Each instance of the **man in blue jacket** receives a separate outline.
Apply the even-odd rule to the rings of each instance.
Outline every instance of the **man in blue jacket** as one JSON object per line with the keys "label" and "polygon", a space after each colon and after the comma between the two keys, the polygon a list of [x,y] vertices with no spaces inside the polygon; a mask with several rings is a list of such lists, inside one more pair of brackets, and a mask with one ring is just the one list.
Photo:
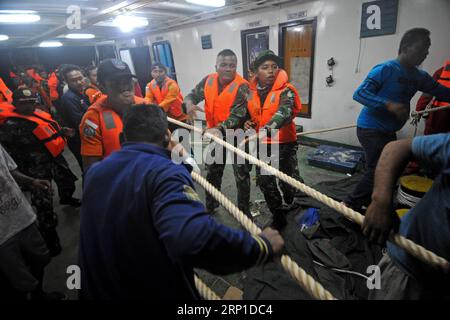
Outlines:
{"label": "man in blue jacket", "polygon": [[124,117],[124,145],[120,150],[90,168],[86,174],[81,215],[79,260],[81,269],[81,299],[200,299],[194,284],[194,266],[220,274],[234,273],[265,262],[282,250],[284,243],[277,231],[267,228],[258,236],[253,236],[246,232],[232,229],[218,223],[207,213],[195,190],[188,166],[176,164],[171,160],[171,146],[167,118],[163,110],[155,105],[135,105]]}
{"label": "man in blue jacket", "polygon": [[441,85],[425,72],[417,68],[425,60],[431,43],[429,30],[421,28],[415,28],[406,32],[401,40],[397,59],[387,61],[374,67],[363,82],[355,92],[353,98],[364,106],[357,121],[357,135],[366,155],[366,172],[352,193],[344,202],[348,206],[358,211],[364,206],[368,206],[373,187],[374,173],[377,162],[384,147],[387,143],[396,140],[396,132],[400,130],[409,118],[410,108],[410,101],[418,90],[434,96],[441,101],[450,102],[450,89]]}

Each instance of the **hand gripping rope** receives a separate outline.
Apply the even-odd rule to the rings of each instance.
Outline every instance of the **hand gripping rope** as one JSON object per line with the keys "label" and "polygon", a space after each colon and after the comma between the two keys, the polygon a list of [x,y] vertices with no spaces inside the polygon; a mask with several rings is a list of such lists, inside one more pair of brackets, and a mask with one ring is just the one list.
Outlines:
{"label": "hand gripping rope", "polygon": [[[361,225],[363,224],[364,216],[350,208],[349,208],[327,196],[300,182],[271,166],[215,136],[209,133],[205,133],[200,129],[168,117],[168,121],[181,127],[198,132],[207,137],[243,158],[269,172],[281,180],[287,183],[313,198],[339,212],[349,219]],[[391,232],[389,240],[420,260],[433,266],[442,268],[446,272],[450,272],[450,263],[445,259],[436,255],[432,252],[406,238],[395,233]],[[283,255],[282,260],[287,265],[291,265],[290,261],[295,264],[289,257]],[[308,280],[302,283],[302,287],[307,287]],[[255,230],[251,228],[247,230],[254,234]],[[291,274],[297,279],[298,274]],[[316,299],[319,295],[312,294]],[[306,274],[314,282],[316,281]],[[310,288],[304,288],[310,292]],[[233,206],[235,205],[229,201]],[[240,219],[237,220],[242,223]],[[244,226],[247,228],[251,226]],[[245,218],[247,217],[242,214]]]}
{"label": "hand gripping rope", "polygon": [[[287,255],[283,255],[281,258],[281,263],[283,267],[299,284],[303,288],[314,298],[322,300],[336,300],[329,291],[323,288],[321,284],[317,282],[314,278],[307,274],[306,271],[301,268]],[[191,174],[194,180],[198,183],[222,205],[234,218],[240,222],[247,231],[254,235],[257,235],[261,233],[261,229],[258,227],[223,194],[198,173],[192,172]]]}

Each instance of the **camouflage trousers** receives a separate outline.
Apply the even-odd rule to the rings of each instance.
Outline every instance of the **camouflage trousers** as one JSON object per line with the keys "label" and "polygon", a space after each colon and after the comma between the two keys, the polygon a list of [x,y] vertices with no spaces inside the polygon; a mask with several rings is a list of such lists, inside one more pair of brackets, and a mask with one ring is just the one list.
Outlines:
{"label": "camouflage trousers", "polygon": [[[37,179],[49,180],[50,181],[54,180],[58,187],[58,193],[60,198],[70,198],[75,190],[75,181],[77,180],[76,176],[72,173],[65,159],[60,155],[52,162],[42,163],[30,168],[19,168],[23,173]],[[36,209],[38,225],[40,230],[44,232],[49,229],[53,229],[57,227],[58,219],[53,207],[53,196],[51,193],[38,189],[33,189],[31,192],[31,203]]]}
{"label": "camouflage trousers", "polygon": [[[236,156],[234,156],[234,160],[232,165],[235,178],[237,193],[237,198],[238,208],[245,214],[251,218],[250,209],[250,177],[251,165],[241,159],[238,161]],[[221,187],[223,174],[225,168],[226,150],[223,150],[223,162],[219,163],[206,164],[205,167],[207,174],[206,179],[220,191]],[[206,207],[208,211],[212,211],[220,205],[208,192],[205,192],[206,196]],[[214,157],[214,152],[211,153]]]}
{"label": "camouflage trousers", "polygon": [[[300,194],[300,191],[288,184],[282,181],[277,182],[277,178],[272,175],[265,175],[261,174],[261,168],[256,166],[256,182],[263,193],[267,204],[272,213],[283,204],[283,199],[286,204],[291,204],[296,196]],[[285,143],[279,144],[279,157],[272,161],[271,165],[278,167],[279,170],[299,181],[303,182],[303,179],[300,177],[298,165],[297,152],[298,146],[296,142],[291,143]],[[270,146],[268,146],[268,156],[271,153]],[[280,192],[281,189],[282,195]]]}

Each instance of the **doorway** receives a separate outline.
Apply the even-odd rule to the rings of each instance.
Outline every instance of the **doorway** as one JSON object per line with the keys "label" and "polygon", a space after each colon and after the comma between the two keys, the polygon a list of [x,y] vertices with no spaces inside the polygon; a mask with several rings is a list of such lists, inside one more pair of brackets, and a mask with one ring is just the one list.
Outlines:
{"label": "doorway", "polygon": [[300,117],[311,118],[312,104],[312,91],[313,77],[314,55],[316,27],[316,18],[309,20],[302,20],[285,23],[279,25],[279,54],[283,59],[283,67],[288,74],[289,80],[297,89],[300,95],[302,106],[302,111],[297,115]]}
{"label": "doorway", "polygon": [[141,89],[146,87],[147,83],[151,82],[151,65],[152,63],[150,53],[150,49],[147,45],[142,47],[126,48],[120,49],[119,53],[122,60],[126,62],[129,66],[132,73],[136,75]]}
{"label": "doorway", "polygon": [[152,48],[155,61],[158,62],[162,63],[164,65],[168,68],[168,73],[167,75],[174,80],[177,81],[176,74],[171,46],[169,42],[170,41],[163,41],[161,42],[157,42],[152,44]]}

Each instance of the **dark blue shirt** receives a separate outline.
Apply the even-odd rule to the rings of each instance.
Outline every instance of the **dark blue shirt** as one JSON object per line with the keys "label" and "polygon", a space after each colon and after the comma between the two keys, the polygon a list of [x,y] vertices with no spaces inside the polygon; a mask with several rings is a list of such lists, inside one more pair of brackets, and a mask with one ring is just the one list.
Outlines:
{"label": "dark blue shirt", "polygon": [[76,129],[76,133],[77,132],[83,116],[87,110],[90,104],[88,97],[83,94],[72,91],[69,87],[69,90],[62,96],[61,101],[60,113],[64,123],[68,127]]}
{"label": "dark blue shirt", "polygon": [[81,297],[88,299],[195,299],[199,297],[194,285],[193,266],[221,274],[233,273],[266,261],[271,255],[269,242],[261,237],[254,237],[246,232],[232,229],[218,223],[208,214],[194,189],[194,185],[187,167],[173,163],[168,150],[148,144],[134,143],[126,143],[119,151],[91,167],[86,174],[81,212],[80,241],[79,260],[82,274]]}
{"label": "dark blue shirt", "polygon": [[370,72],[367,77],[354,93],[353,99],[360,103],[364,106],[360,113],[357,122],[358,127],[365,128],[376,129],[392,133],[399,130],[404,126],[405,122],[401,121],[392,113],[387,110],[385,104],[388,102],[393,102],[405,104],[410,112],[410,101],[417,91],[421,91],[436,97],[440,101],[450,102],[450,88],[446,88],[437,82],[426,72],[416,68],[408,69],[402,66],[398,60],[391,60],[375,66]]}
{"label": "dark blue shirt", "polygon": [[[431,169],[440,173],[434,182],[431,188],[413,209],[412,209],[402,218],[400,227],[399,234],[407,238],[446,259],[450,261],[450,134],[440,134],[434,135],[417,137],[413,140],[412,149],[415,158]],[[450,279],[449,274],[445,275],[442,270],[433,267],[416,259],[394,244],[388,243],[389,253],[393,260],[408,274],[428,285],[448,286]]]}

